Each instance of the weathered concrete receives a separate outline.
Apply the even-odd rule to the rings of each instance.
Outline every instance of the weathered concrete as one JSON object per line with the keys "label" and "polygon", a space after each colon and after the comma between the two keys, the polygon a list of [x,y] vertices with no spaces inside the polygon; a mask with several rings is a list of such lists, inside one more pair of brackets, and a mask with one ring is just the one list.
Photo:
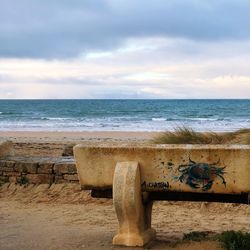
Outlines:
{"label": "weathered concrete", "polygon": [[141,179],[142,191],[148,191],[152,192],[161,191],[190,192],[200,192],[233,194],[250,193],[250,146],[228,146],[194,145],[166,146],[162,145],[142,147],[132,147],[125,145],[118,147],[107,147],[103,146],[97,147],[87,147],[82,145],[78,145],[73,148],[80,182],[83,189],[98,189],[112,188],[115,167],[118,162],[135,161],[139,163],[141,172]]}
{"label": "weathered concrete", "polygon": [[155,238],[155,230],[151,228],[152,201],[148,201],[146,198],[141,195],[141,182],[139,166],[138,162],[121,162],[116,165],[114,177],[113,194],[114,204],[120,227],[117,235],[113,239],[113,244],[119,245],[134,246],[143,246],[151,240]]}
{"label": "weathered concrete", "polygon": [[78,145],[74,147],[74,153],[80,184],[83,189],[98,190],[104,190],[113,188],[113,195],[114,203],[120,227],[118,233],[113,239],[113,243],[128,246],[142,246],[155,237],[155,233],[151,226],[152,194],[178,194],[182,193],[187,195],[191,193],[199,195],[211,196],[217,194],[224,196],[245,193],[250,193],[250,146],[240,146],[180,145],[176,146],[172,145],[142,146],[134,147],[126,145],[111,147],[104,146],[94,147],[89,147],[82,145]]}
{"label": "weathered concrete", "polygon": [[0,141],[0,157],[11,156],[15,155],[14,154],[14,150],[13,145],[11,141]]}

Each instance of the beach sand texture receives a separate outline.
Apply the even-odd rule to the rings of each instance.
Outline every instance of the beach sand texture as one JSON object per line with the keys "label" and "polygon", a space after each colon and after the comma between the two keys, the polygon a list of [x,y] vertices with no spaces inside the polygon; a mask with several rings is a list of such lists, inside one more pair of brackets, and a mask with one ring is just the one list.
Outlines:
{"label": "beach sand texture", "polygon": [[[111,199],[92,199],[88,191],[81,191],[78,184],[57,184],[50,187],[46,184],[35,186],[31,185],[21,186],[7,184],[0,188],[0,222],[1,228],[0,249],[131,249],[112,245],[112,238],[118,228],[118,224]],[[250,231],[250,206],[233,204],[182,202],[164,202],[154,202],[152,225],[157,231],[157,239],[149,244],[145,249],[183,249],[187,250],[210,249],[222,249],[219,243],[213,241],[191,242],[172,245],[182,238],[184,233],[195,231],[208,232],[212,234],[228,230],[235,230]],[[56,154],[60,155],[63,151],[64,146],[69,143],[83,142],[88,143],[96,143],[105,141],[109,143],[117,143],[121,141],[146,143],[151,135],[142,133],[138,135],[134,133],[110,134],[102,132],[103,137],[98,133],[57,133],[11,132],[7,133],[1,132],[0,138],[13,140],[17,154],[40,155]]]}

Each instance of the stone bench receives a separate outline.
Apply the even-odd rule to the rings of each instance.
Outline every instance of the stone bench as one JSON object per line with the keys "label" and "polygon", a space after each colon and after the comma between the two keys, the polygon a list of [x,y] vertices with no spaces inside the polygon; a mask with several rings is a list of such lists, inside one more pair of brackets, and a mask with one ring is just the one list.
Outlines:
{"label": "stone bench", "polygon": [[89,147],[82,145],[78,145],[74,147],[74,154],[79,178],[82,189],[92,190],[95,197],[113,197],[114,205],[117,215],[119,223],[119,230],[117,235],[113,239],[113,244],[132,246],[142,246],[151,240],[155,238],[155,230],[151,228],[151,216],[153,200],[192,200],[248,203],[250,190],[250,146],[239,146],[181,145],[177,146],[171,145],[166,146],[164,145],[142,146],[135,147],[124,145],[110,147],[103,145],[96,147]]}

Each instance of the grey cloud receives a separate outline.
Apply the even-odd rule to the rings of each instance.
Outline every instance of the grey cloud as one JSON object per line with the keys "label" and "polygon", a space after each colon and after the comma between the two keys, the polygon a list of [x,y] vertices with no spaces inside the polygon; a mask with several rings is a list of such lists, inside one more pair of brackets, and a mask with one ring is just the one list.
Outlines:
{"label": "grey cloud", "polygon": [[[26,76],[17,76],[10,74],[1,74],[0,72],[0,85],[2,84],[6,84],[6,83],[10,85],[14,84],[14,85],[18,84],[22,85],[23,84],[27,84],[34,83],[39,84],[62,85],[78,85],[87,86],[106,87],[110,86],[111,81],[111,77],[115,82],[119,83],[118,86],[123,86],[121,85],[127,86],[131,85],[132,86],[140,85],[142,84],[138,83],[128,80],[123,80],[123,76],[127,76],[125,74],[121,74],[107,75],[98,77],[94,76],[84,76],[68,77],[70,76],[64,77],[59,76],[57,77],[38,77],[31,74],[32,75]],[[115,83],[112,87],[112,89],[115,85]]]}
{"label": "grey cloud", "polygon": [[250,19],[250,2],[245,0],[212,0],[208,1],[188,0],[182,0],[168,1],[162,0],[148,1],[144,0],[132,1],[111,0],[107,1],[89,0],[73,0],[69,1],[63,0],[0,0],[0,57],[15,57],[44,58],[48,59],[73,57],[93,49],[100,50],[115,48],[129,38],[162,36],[183,38],[187,39],[212,41],[224,39],[244,39],[250,37],[249,27]]}

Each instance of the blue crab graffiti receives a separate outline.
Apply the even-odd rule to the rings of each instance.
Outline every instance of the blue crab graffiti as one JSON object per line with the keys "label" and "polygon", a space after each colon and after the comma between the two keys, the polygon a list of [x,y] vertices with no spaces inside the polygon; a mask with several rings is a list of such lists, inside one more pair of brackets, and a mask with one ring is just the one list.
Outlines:
{"label": "blue crab graffiti", "polygon": [[222,181],[222,182],[226,187],[226,182],[223,176],[225,167],[221,167],[217,166],[219,164],[220,160],[218,162],[210,164],[208,163],[198,162],[198,163],[194,161],[189,158],[189,163],[184,165],[179,165],[178,170],[181,174],[178,178],[181,182],[184,182],[192,188],[196,189],[201,188],[203,192],[209,190],[212,186],[214,181],[218,176]]}

